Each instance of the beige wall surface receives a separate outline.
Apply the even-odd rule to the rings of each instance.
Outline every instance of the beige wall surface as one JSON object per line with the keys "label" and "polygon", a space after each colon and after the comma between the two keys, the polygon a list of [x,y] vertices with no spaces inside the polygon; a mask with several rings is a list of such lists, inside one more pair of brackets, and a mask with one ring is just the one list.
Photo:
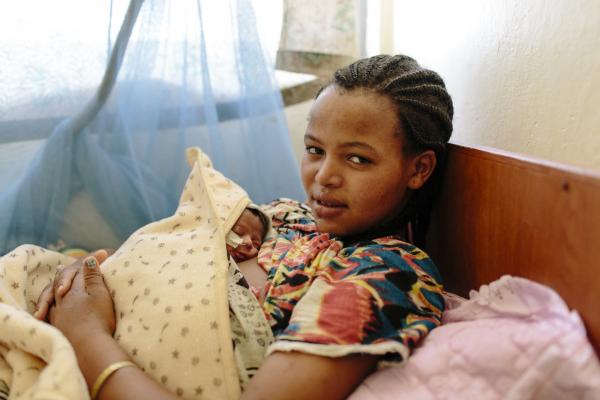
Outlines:
{"label": "beige wall surface", "polygon": [[293,150],[297,160],[298,164],[300,164],[304,149],[304,136],[307,124],[308,117],[313,100],[302,102],[285,108],[285,113],[289,130]]}
{"label": "beige wall surface", "polygon": [[421,0],[417,1],[397,1],[393,3],[393,51],[413,56],[423,65],[439,72],[445,80],[455,103],[455,125],[453,141],[468,144],[490,146],[574,165],[600,170],[600,0],[495,0],[491,1],[469,0]]}

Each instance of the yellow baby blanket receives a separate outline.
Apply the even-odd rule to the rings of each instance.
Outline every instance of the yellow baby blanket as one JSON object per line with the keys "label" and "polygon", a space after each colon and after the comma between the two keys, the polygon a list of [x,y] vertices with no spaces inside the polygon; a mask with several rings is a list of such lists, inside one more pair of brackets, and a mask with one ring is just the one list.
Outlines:
{"label": "yellow baby blanket", "polygon": [[[172,392],[184,398],[235,399],[241,395],[232,343],[227,292],[228,261],[225,244],[225,236],[250,201],[244,190],[212,168],[210,160],[197,147],[187,151],[188,161],[192,168],[174,215],[143,227],[133,234],[102,266],[104,276],[114,301],[117,321],[116,339],[131,356],[137,365]],[[85,399],[89,396],[71,347],[63,335],[54,328],[31,317],[39,292],[53,279],[57,265],[74,262],[72,258],[34,246],[20,246],[0,260],[0,380],[9,385],[11,399]]]}

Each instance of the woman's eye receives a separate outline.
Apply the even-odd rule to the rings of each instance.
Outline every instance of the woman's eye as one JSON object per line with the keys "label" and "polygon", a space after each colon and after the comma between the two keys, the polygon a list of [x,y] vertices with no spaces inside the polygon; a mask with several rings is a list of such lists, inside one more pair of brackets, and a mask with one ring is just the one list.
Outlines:
{"label": "woman's eye", "polygon": [[348,158],[348,160],[351,162],[357,164],[367,164],[371,163],[371,160],[368,159],[357,155],[353,155]]}
{"label": "woman's eye", "polygon": [[308,154],[318,155],[323,154],[323,150],[319,148],[312,146],[305,146],[305,149]]}

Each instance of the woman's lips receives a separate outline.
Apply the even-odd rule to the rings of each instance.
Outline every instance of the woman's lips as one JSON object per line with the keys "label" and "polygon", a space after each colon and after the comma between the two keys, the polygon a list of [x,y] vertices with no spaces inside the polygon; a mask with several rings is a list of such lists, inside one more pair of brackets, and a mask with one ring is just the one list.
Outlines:
{"label": "woman's lips", "polygon": [[313,198],[313,205],[314,203],[313,211],[318,218],[325,218],[323,219],[332,218],[338,216],[348,208],[345,204],[335,200],[327,199],[321,199]]}

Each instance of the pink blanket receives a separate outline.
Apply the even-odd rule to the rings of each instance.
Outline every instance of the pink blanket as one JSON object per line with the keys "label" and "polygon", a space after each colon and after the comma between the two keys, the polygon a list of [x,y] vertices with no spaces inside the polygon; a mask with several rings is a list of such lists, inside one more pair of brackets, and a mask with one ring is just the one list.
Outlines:
{"label": "pink blanket", "polygon": [[374,373],[350,396],[350,400],[422,399],[600,399],[600,363],[587,339],[585,329],[578,313],[569,310],[558,294],[546,286],[521,278],[506,276],[490,284],[482,286],[479,291],[472,291],[469,300],[448,294],[448,309],[444,315],[444,324],[433,331],[407,361],[399,365],[381,369]]}

